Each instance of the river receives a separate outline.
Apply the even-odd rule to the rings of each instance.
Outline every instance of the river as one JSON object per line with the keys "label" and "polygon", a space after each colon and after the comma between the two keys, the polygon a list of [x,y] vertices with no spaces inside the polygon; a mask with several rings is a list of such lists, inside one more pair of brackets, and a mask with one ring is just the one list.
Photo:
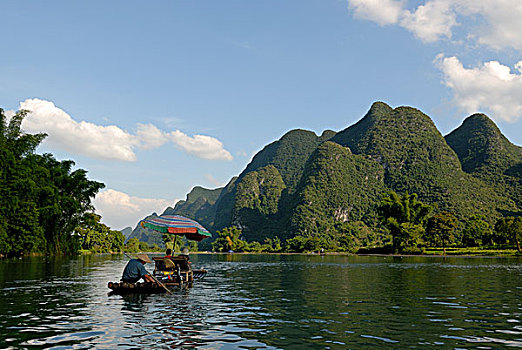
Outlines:
{"label": "river", "polygon": [[98,255],[75,257],[46,257],[0,260],[0,348],[105,349],[155,348],[242,349],[298,349],[435,348],[488,349],[522,347],[522,262],[521,258],[466,258],[288,255],[243,255],[195,254],[190,256],[195,267],[206,268],[209,272],[206,278],[196,282],[192,289],[175,290],[173,295],[108,296],[107,281],[117,281],[127,261],[124,256]]}

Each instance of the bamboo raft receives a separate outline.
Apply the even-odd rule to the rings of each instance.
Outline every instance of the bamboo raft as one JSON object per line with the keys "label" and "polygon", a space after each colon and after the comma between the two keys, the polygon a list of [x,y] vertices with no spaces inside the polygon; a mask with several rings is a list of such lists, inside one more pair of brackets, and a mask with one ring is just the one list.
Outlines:
{"label": "bamboo raft", "polygon": [[[184,287],[192,287],[193,282],[206,276],[208,270],[202,269],[197,269],[193,270],[186,257],[172,257],[168,258],[158,257],[153,258],[155,265],[153,276],[169,289]],[[148,294],[167,293],[166,289],[157,283],[151,282],[138,282],[134,283],[120,282],[109,282],[107,287],[111,290],[111,294]]]}

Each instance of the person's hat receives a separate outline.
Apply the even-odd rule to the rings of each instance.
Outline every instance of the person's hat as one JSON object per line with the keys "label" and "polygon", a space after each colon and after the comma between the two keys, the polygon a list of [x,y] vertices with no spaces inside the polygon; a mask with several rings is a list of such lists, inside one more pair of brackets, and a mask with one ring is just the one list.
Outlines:
{"label": "person's hat", "polygon": [[147,256],[149,255],[143,254],[139,254],[137,255],[137,259],[138,259],[146,263],[151,263],[151,261],[149,257]]}
{"label": "person's hat", "polygon": [[184,255],[188,255],[189,253],[189,252],[188,248],[185,247],[182,252]]}

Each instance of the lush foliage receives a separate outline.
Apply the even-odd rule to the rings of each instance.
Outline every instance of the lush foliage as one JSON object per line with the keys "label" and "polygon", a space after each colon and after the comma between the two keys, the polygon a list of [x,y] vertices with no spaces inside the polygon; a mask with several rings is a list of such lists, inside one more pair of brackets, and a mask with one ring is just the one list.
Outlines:
{"label": "lush foliage", "polygon": [[160,247],[156,244],[149,245],[147,242],[142,242],[137,238],[130,238],[124,246],[122,251],[134,253],[141,252],[163,252],[164,248]]}
{"label": "lush foliage", "polygon": [[[278,205],[283,191],[286,187],[278,170],[274,166],[270,165],[246,174],[238,183],[235,196],[233,216],[232,224],[242,228],[243,234],[253,240],[262,241],[264,237],[255,234],[259,231],[265,233],[277,231],[277,219],[276,215],[279,209]],[[273,234],[266,236],[275,236]]]}
{"label": "lush foliage", "polygon": [[228,227],[220,231],[217,231],[218,237],[213,243],[212,247],[214,251],[223,252],[236,251],[240,252],[243,251],[247,243],[241,239],[241,230],[234,226],[235,227]]}
{"label": "lush foliage", "polygon": [[499,210],[514,211],[516,207],[510,198],[500,195],[488,185],[463,171],[458,157],[439,132],[430,118],[419,110],[408,107],[392,108],[383,103],[375,103],[365,117],[354,125],[338,133],[332,140],[350,148],[354,153],[368,155],[385,169],[385,185],[398,193],[417,193],[419,199],[427,203],[436,203],[439,209],[454,213],[459,219],[473,215],[483,214],[493,223],[499,216]]}
{"label": "lush foliage", "polygon": [[270,165],[275,167],[279,171],[286,186],[292,192],[299,182],[306,163],[309,157],[320,144],[332,137],[335,133],[331,131],[325,131],[319,138],[314,132],[298,129],[287,132],[281,139],[270,144],[257,154],[255,156],[240,177],[241,178],[248,173]]}
{"label": "lush foliage", "polygon": [[119,231],[112,230],[107,226],[100,222],[101,216],[91,213],[86,213],[83,217],[80,223],[76,228],[74,233],[78,237],[80,245],[80,249],[98,253],[111,252],[120,252],[123,250],[125,238],[123,234]]}
{"label": "lush foliage", "polygon": [[493,231],[483,215],[474,215],[467,220],[466,220],[464,228],[462,232],[462,236],[461,240],[463,245],[467,247],[476,247],[481,246],[487,244],[492,244]]}
{"label": "lush foliage", "polygon": [[39,155],[34,153],[36,148],[46,136],[45,134],[32,135],[23,133],[20,126],[27,112],[19,111],[8,122],[4,112],[0,110],[0,255],[20,255],[33,252],[72,253],[78,250],[80,244],[72,232],[80,223],[84,215],[92,209],[91,200],[104,185],[95,181],[88,180],[86,171],[82,169],[72,170],[74,161],[58,161],[50,154]]}
{"label": "lush foliage", "polygon": [[233,226],[234,227],[228,227],[218,232],[218,237],[212,244],[213,251],[220,252],[280,252],[283,250],[281,241],[278,237],[265,239],[263,245],[259,242],[255,241],[249,243],[242,238],[242,232],[237,227]]}
{"label": "lush foliage", "polygon": [[339,228],[340,223],[352,223],[358,221],[362,221],[370,225],[374,223],[375,217],[374,205],[384,190],[384,171],[378,164],[360,155],[353,155],[349,149],[332,142],[324,142],[314,153],[307,164],[295,198],[296,204],[291,217],[291,231],[305,236],[324,235],[333,235],[340,233]]}
{"label": "lush foliage", "polygon": [[[283,251],[312,251],[319,247],[334,251],[371,251],[392,245],[396,251],[416,252],[434,245],[455,246],[516,245],[516,241],[491,228],[502,216],[522,216],[522,148],[511,144],[488,117],[481,115],[471,116],[456,130],[444,138],[429,117],[417,109],[406,107],[393,108],[378,101],[359,122],[337,133],[327,131],[320,137],[309,131],[293,130],[260,151],[242,173],[219,192],[215,204],[201,200],[201,206],[193,202],[194,208],[205,221],[205,225],[213,232],[235,225],[242,231],[242,240],[262,246],[266,238],[281,237]],[[430,230],[426,231],[429,215],[424,216],[422,222],[404,220],[396,213],[384,220],[385,231],[377,215],[384,219],[384,207],[379,210],[382,194],[391,191],[402,194],[415,193],[415,201],[437,208],[440,215],[430,220]]]}
{"label": "lush foliage", "polygon": [[516,245],[518,251],[521,252],[521,247],[520,242],[522,239],[522,217],[508,217],[499,219],[495,225],[495,231],[500,241],[504,243]]}
{"label": "lush foliage", "polygon": [[483,114],[475,114],[466,119],[461,126],[445,137],[447,142],[456,152],[461,162],[463,170],[483,180],[493,187],[498,192],[514,200],[520,211],[522,206],[522,148],[514,145],[505,138],[493,121]]}
{"label": "lush foliage", "polygon": [[[216,209],[214,229],[218,230],[239,223],[247,236],[260,240],[262,235],[274,237],[287,224],[283,218],[290,214],[285,212],[290,208],[291,198],[300,180],[306,163],[309,157],[320,144],[336,134],[331,131],[326,131],[319,137],[313,132],[299,129],[290,131],[280,139],[268,145],[253,157],[251,162],[237,179],[232,179],[230,183],[226,186],[216,204]],[[281,194],[278,206],[277,218],[273,217],[267,220],[264,213],[257,214],[249,210],[245,210],[238,214],[238,207],[236,203],[236,197],[237,187],[250,172],[258,171],[263,168],[273,166],[278,172],[286,188]]]}
{"label": "lush foliage", "polygon": [[266,167],[261,168],[257,171],[250,172],[244,176],[237,186],[235,205],[235,212],[244,209],[248,209],[257,210],[261,214],[267,215],[274,214],[278,211],[278,203],[282,192],[285,187],[284,183],[279,172],[275,167],[270,165]]}
{"label": "lush foliage", "polygon": [[458,226],[458,221],[454,214],[446,211],[442,212],[438,213],[428,219],[426,231],[425,240],[435,246],[442,246],[444,250],[449,243],[453,243],[455,240],[454,234],[455,230]]}
{"label": "lush foliage", "polygon": [[408,248],[416,248],[420,242],[421,238],[425,231],[425,224],[429,215],[433,209],[433,207],[418,201],[415,193],[410,195],[407,192],[401,196],[397,195],[393,190],[382,197],[381,203],[378,208],[379,217],[384,225],[390,232],[393,238],[393,247],[395,251],[401,252]]}

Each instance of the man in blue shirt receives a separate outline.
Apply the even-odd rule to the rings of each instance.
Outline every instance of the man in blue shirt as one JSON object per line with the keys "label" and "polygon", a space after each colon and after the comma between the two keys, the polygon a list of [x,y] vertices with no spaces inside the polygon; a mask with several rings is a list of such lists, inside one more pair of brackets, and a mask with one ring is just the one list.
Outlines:
{"label": "man in blue shirt", "polygon": [[147,263],[151,263],[151,261],[146,254],[138,254],[137,259],[131,259],[128,263],[124,269],[122,279],[123,282],[131,283],[135,283],[143,278],[145,282],[154,282],[154,280],[144,266]]}

